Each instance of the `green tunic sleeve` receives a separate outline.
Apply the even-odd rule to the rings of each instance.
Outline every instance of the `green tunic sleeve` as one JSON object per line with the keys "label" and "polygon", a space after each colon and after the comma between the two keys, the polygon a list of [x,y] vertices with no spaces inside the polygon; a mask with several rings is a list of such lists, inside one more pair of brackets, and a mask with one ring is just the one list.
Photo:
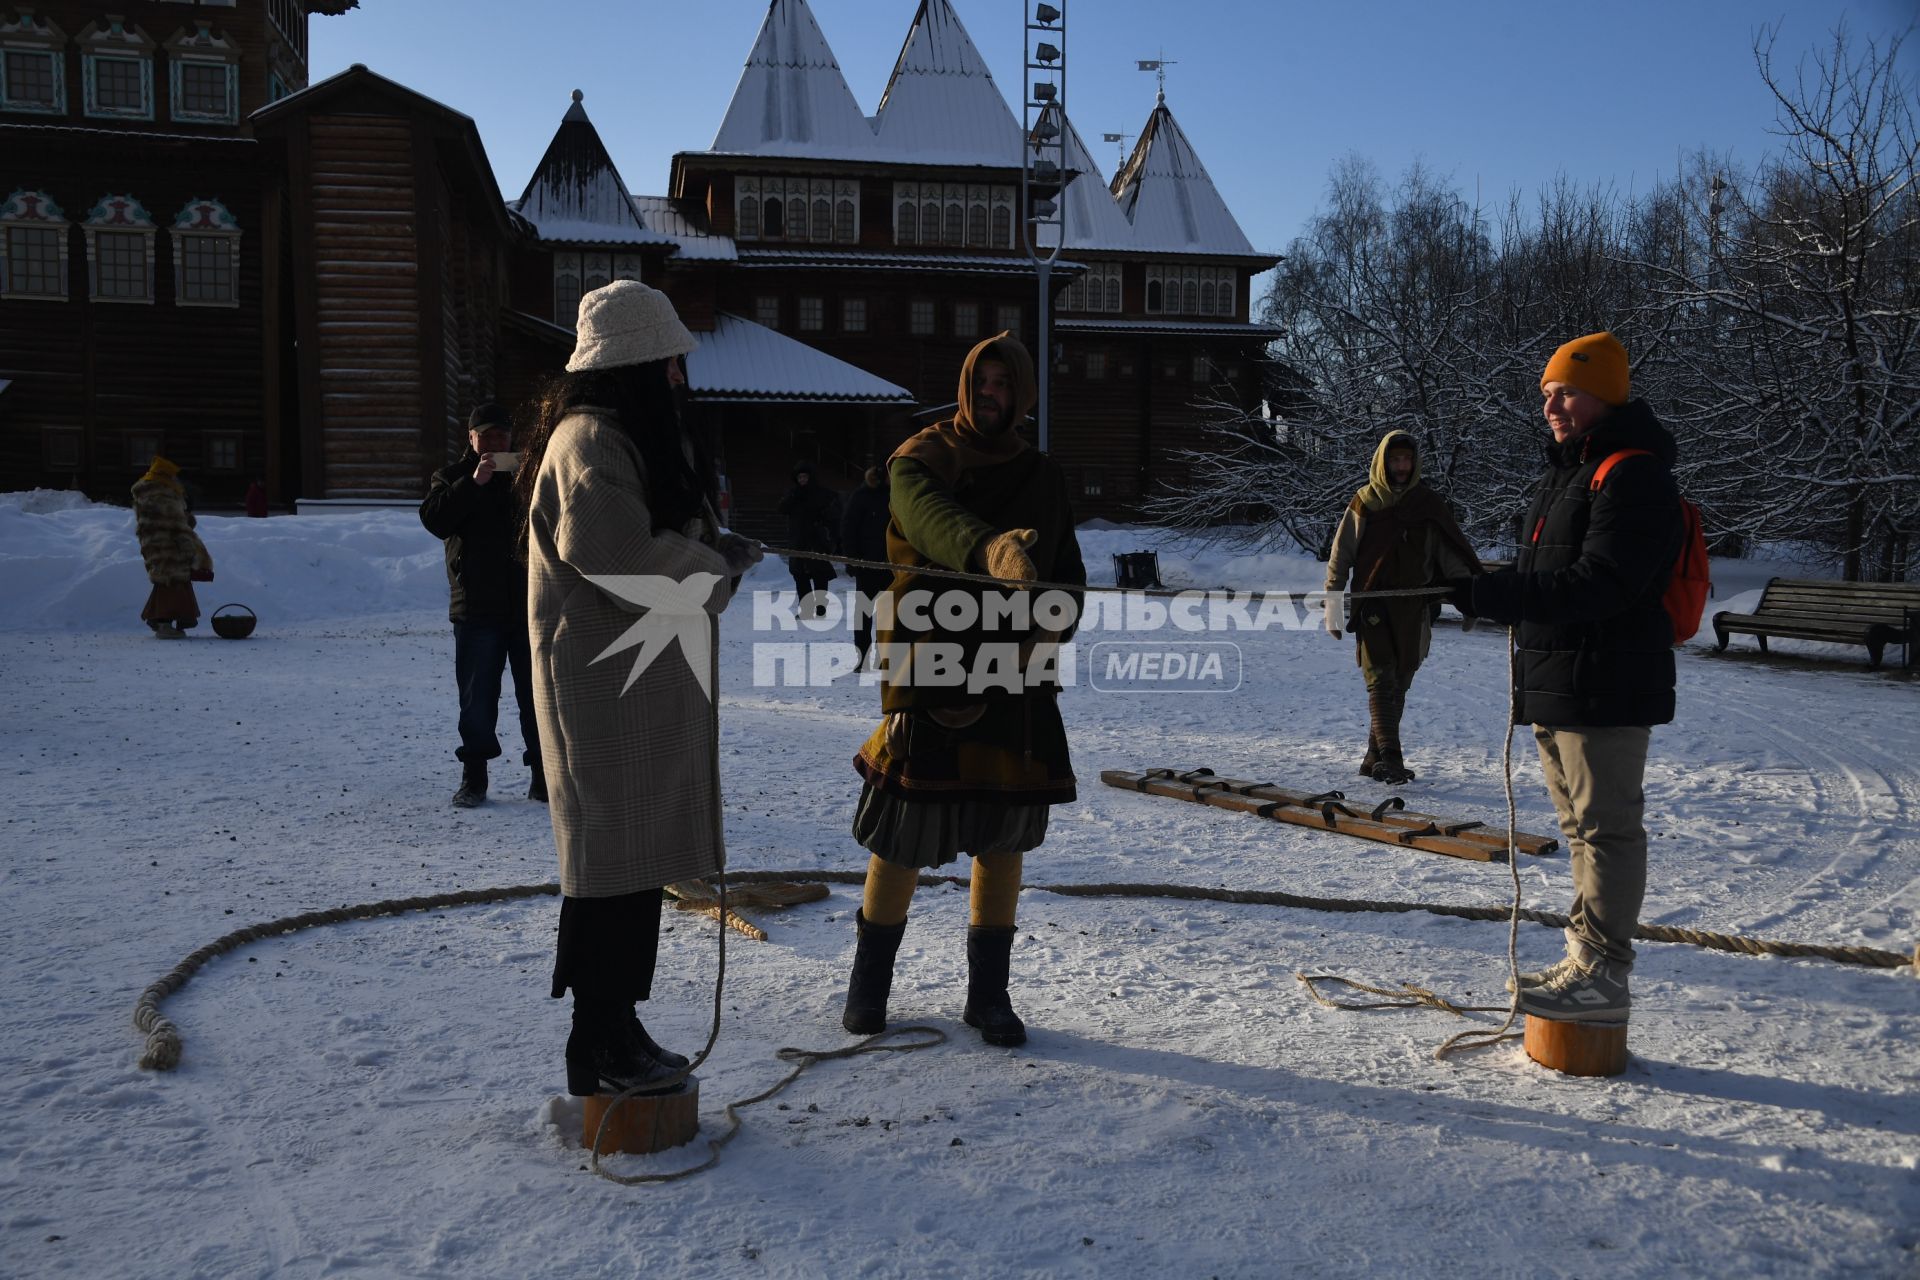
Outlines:
{"label": "green tunic sleeve", "polygon": [[966,510],[922,463],[903,457],[890,466],[890,509],[907,541],[923,555],[942,567],[963,571],[977,567],[972,560],[975,550],[1000,531]]}

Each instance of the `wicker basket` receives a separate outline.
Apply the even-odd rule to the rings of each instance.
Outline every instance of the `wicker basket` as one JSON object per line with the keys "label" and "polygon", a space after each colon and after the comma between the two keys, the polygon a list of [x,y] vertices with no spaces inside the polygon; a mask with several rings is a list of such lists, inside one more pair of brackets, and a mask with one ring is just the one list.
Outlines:
{"label": "wicker basket", "polygon": [[[210,618],[211,627],[217,636],[227,639],[242,639],[251,635],[257,623],[257,618],[253,611],[243,604],[230,603],[221,605]],[[220,611],[229,609],[244,610],[244,614],[224,614]]]}

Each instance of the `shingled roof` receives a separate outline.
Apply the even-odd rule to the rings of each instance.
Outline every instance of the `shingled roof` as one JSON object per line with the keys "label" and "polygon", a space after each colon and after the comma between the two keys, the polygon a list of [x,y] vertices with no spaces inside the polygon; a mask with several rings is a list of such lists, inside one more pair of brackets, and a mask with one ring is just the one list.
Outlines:
{"label": "shingled roof", "polygon": [[948,0],[921,0],[877,111],[875,128],[878,158],[913,163],[1018,168],[1022,163],[1022,132],[985,63]]}

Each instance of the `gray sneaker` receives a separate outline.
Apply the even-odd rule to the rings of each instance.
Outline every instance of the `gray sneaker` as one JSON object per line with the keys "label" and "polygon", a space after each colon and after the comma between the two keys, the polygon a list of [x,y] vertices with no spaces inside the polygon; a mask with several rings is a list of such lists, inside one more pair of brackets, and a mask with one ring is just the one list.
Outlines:
{"label": "gray sneaker", "polygon": [[[1517,988],[1521,989],[1544,986],[1554,981],[1567,969],[1578,965],[1578,961],[1572,956],[1564,956],[1561,960],[1543,969],[1531,971],[1519,971],[1517,975]],[[1509,977],[1505,985],[1505,990],[1512,992],[1516,990],[1516,977]]]}
{"label": "gray sneaker", "polygon": [[1518,995],[1518,1007],[1521,1012],[1548,1020],[1608,1023],[1624,1023],[1629,1019],[1630,1003],[1627,968],[1602,961],[1588,965],[1573,962],[1550,981],[1538,986],[1523,986]]}

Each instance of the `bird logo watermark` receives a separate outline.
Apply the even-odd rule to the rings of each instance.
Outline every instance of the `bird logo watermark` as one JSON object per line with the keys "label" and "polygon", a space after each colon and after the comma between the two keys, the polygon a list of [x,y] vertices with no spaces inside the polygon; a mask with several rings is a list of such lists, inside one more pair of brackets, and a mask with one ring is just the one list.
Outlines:
{"label": "bird logo watermark", "polygon": [[646,610],[624,633],[591,661],[590,665],[637,646],[639,650],[621,692],[626,693],[650,665],[676,640],[687,665],[708,701],[713,701],[711,662],[714,650],[714,620],[706,606],[721,575],[698,571],[681,580],[655,575],[585,575],[586,580],[619,600]]}

